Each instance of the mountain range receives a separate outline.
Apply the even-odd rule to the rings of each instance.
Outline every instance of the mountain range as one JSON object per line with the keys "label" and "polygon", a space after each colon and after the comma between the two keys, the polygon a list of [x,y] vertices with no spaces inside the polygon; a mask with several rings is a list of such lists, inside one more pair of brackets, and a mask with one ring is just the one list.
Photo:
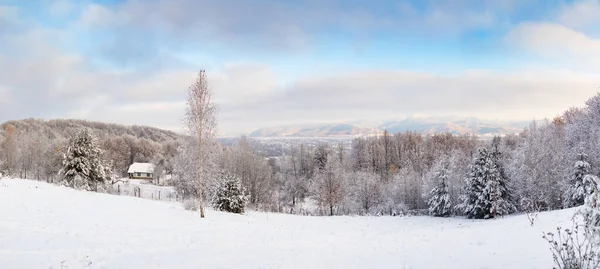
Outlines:
{"label": "mountain range", "polygon": [[472,117],[468,118],[462,117],[410,117],[405,119],[388,121],[382,123],[366,125],[365,123],[358,124],[350,123],[317,124],[307,125],[294,125],[264,128],[257,129],[248,135],[250,137],[344,137],[371,136],[382,133],[385,129],[392,134],[407,131],[413,131],[426,134],[442,133],[463,134],[475,134],[485,136],[501,135],[520,132],[531,122],[527,121],[505,121],[480,119]]}

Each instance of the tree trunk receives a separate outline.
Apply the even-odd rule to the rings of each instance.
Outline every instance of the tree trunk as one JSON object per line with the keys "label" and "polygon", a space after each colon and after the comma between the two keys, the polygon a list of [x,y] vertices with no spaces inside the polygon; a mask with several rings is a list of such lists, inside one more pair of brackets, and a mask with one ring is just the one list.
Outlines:
{"label": "tree trunk", "polygon": [[202,134],[203,136],[202,127],[203,123],[202,125],[203,119],[202,121],[203,114],[201,110],[201,113],[199,121],[199,128],[198,132],[199,142],[199,160],[200,164],[199,169],[199,179],[198,177],[199,183],[199,205],[200,217],[205,219],[204,204],[204,198],[202,173],[203,161],[203,155],[202,148],[203,148],[202,141],[203,143]]}

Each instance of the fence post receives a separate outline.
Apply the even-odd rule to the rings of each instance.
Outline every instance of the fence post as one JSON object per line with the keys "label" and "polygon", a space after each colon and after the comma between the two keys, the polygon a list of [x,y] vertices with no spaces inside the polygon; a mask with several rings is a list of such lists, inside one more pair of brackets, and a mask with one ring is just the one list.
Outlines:
{"label": "fence post", "polygon": [[161,191],[159,191],[158,196],[158,200],[161,200]]}
{"label": "fence post", "polygon": [[118,185],[118,195],[121,195],[120,185]]}

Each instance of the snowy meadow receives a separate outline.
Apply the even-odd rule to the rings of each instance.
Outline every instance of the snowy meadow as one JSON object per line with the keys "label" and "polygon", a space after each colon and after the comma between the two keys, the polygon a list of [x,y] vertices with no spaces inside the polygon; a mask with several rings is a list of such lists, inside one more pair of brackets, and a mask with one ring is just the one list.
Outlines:
{"label": "snowy meadow", "polygon": [[513,215],[491,220],[471,220],[462,218],[406,217],[360,217],[356,216],[316,217],[299,216],[249,211],[242,215],[208,210],[206,219],[200,219],[197,212],[185,211],[179,203],[159,201],[82,191],[29,180],[15,179],[1,179],[0,185],[0,268],[551,268],[553,264],[547,242],[542,239],[542,233],[555,230],[556,226],[568,226],[575,209],[541,213],[533,227],[525,215]]}

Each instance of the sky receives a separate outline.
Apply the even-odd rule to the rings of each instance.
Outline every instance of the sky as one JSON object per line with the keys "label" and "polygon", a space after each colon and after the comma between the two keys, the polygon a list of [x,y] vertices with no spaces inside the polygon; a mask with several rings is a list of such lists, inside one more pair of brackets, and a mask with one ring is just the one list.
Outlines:
{"label": "sky", "polygon": [[561,0],[427,0],[423,1],[353,0],[101,0],[30,0],[0,0],[0,121],[28,118],[74,118],[133,125],[148,125],[182,132],[187,90],[200,69],[205,69],[218,108],[219,136],[245,134],[261,127],[298,124],[370,121],[377,122],[416,116],[464,116],[503,120],[528,120],[554,117],[571,106],[583,106],[586,100],[600,91],[600,0],[565,1]]}

